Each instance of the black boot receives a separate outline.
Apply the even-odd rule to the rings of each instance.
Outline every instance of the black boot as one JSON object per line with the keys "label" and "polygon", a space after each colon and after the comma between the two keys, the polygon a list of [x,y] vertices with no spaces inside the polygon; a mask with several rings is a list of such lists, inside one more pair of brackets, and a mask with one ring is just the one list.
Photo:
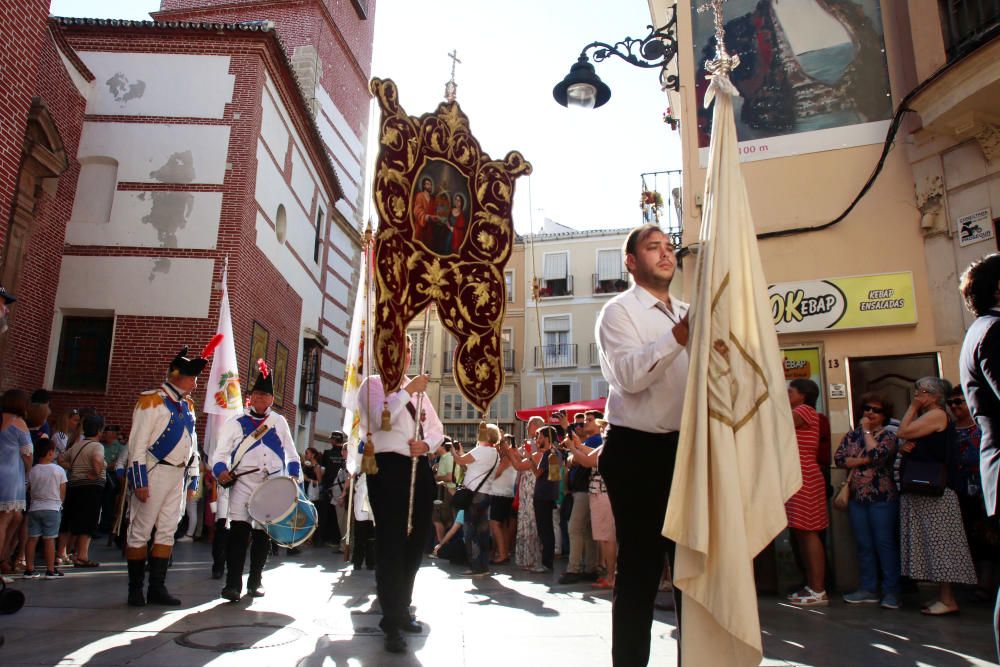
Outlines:
{"label": "black boot", "polygon": [[266,531],[254,529],[252,532],[250,551],[250,572],[247,585],[249,594],[253,597],[263,597],[265,592],[262,586],[262,572],[267,560],[268,555],[270,548],[270,539]]}
{"label": "black boot", "polygon": [[149,562],[149,585],[147,593],[147,599],[148,603],[169,606],[179,606],[182,601],[170,595],[165,586],[165,579],[170,557],[150,557]]}
{"label": "black boot", "polygon": [[127,561],[128,573],[128,605],[138,607],[145,606],[146,602],[143,592],[144,579],[145,575],[145,558],[140,560],[136,559],[131,559]]}
{"label": "black boot", "polygon": [[228,531],[225,518],[216,521],[216,527],[212,547],[213,562],[212,571],[212,579],[221,579],[225,573],[226,551],[226,546],[228,538]]}
{"label": "black boot", "polygon": [[221,597],[234,602],[240,599],[242,592],[242,576],[250,535],[250,524],[242,521],[232,521],[230,526],[226,549],[226,583],[221,593]]}

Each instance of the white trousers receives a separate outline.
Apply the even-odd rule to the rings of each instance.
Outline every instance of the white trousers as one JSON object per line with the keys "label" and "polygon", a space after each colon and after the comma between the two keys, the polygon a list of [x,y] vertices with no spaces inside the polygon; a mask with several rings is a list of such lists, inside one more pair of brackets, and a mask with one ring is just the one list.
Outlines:
{"label": "white trousers", "polygon": [[[245,475],[238,478],[233,486],[228,489],[228,521],[239,521],[252,522],[248,510],[250,499],[254,492],[267,478],[267,474],[261,470],[257,472]],[[254,524],[253,528],[261,528]]]}
{"label": "white trousers", "polygon": [[141,502],[133,495],[130,501],[130,522],[127,540],[127,547],[145,547],[155,526],[156,532],[155,543],[169,546],[174,544],[174,534],[177,529],[184,500],[184,468],[160,464],[148,470],[149,496],[146,502]]}

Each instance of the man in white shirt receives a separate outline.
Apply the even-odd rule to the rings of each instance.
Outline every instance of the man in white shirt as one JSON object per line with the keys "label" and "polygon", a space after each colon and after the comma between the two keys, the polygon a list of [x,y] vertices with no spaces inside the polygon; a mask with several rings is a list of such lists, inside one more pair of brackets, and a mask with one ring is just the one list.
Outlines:
{"label": "man in white shirt", "polygon": [[[418,396],[427,390],[428,375],[402,379],[402,388],[386,391],[379,376],[373,375],[365,379],[358,391],[361,433],[371,433],[371,442],[366,442],[365,447],[373,445],[379,473],[367,475],[367,490],[374,518],[377,556],[376,569],[377,594],[383,616],[380,625],[385,633],[385,648],[391,652],[404,652],[407,646],[401,632],[419,633],[423,627],[409,613],[415,575],[420,565],[430,529],[435,489],[434,477],[426,456],[434,453],[443,441],[443,426],[433,406],[425,397],[418,408]],[[411,458],[418,457],[413,511],[412,534],[407,535]],[[389,412],[391,430],[380,430],[383,408]],[[407,335],[404,368],[410,365],[412,342]],[[417,430],[418,409],[422,416]]]}
{"label": "man in white shirt", "polygon": [[[608,490],[618,534],[619,549],[613,608],[612,649],[613,665],[633,667],[648,664],[653,607],[666,556],[673,560],[674,543],[665,539],[661,533],[673,475],[688,366],[688,305],[672,298],[669,291],[677,263],[672,242],[658,226],[646,224],[631,231],[624,246],[625,264],[636,284],[607,303],[597,319],[596,330],[602,373],[610,385],[605,418],[610,424],[598,466]],[[680,634],[680,599],[675,597],[678,628]]]}

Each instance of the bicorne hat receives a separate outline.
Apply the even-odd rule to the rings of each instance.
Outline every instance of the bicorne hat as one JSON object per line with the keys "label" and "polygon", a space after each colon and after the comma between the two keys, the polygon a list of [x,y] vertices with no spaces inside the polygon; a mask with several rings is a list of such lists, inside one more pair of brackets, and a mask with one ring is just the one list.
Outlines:
{"label": "bicorne hat", "polygon": [[209,358],[223,338],[223,334],[216,334],[204,348],[199,356],[194,358],[188,357],[189,346],[183,346],[170,364],[170,370],[186,376],[198,376],[207,364]]}
{"label": "bicorne hat", "polygon": [[259,372],[253,385],[250,391],[251,393],[255,391],[272,395],[274,394],[272,373],[263,359],[258,359],[257,363]]}

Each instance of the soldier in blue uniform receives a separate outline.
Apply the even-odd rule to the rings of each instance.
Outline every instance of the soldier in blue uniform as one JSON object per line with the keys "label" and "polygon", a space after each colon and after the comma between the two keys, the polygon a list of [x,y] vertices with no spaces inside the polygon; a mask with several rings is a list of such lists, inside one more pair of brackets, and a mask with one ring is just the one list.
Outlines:
{"label": "soldier in blue uniform", "polygon": [[270,410],[274,400],[273,377],[266,365],[259,360],[260,371],[249,395],[249,405],[244,415],[227,421],[220,430],[218,444],[211,463],[213,473],[221,485],[229,486],[227,516],[229,531],[226,547],[226,583],[220,595],[230,601],[238,601],[242,594],[242,577],[248,545],[250,549],[250,571],[247,583],[248,593],[254,597],[263,597],[262,574],[270,548],[270,537],[250,517],[248,510],[251,496],[269,476],[287,475],[301,482],[300,460],[286,418]]}
{"label": "soldier in blue uniform", "polygon": [[[167,591],[164,582],[184,499],[185,486],[191,494],[198,487],[199,463],[194,404],[189,395],[197,385],[197,377],[204,368],[212,345],[199,357],[189,359],[187,346],[183,348],[171,362],[168,378],[159,388],[141,393],[134,409],[125,475],[133,495],[126,546],[129,581],[128,605],[141,607],[147,603],[176,606],[181,602]],[[149,565],[149,586],[145,598],[143,592],[147,556]],[[155,527],[155,534],[151,551],[146,549]]]}

